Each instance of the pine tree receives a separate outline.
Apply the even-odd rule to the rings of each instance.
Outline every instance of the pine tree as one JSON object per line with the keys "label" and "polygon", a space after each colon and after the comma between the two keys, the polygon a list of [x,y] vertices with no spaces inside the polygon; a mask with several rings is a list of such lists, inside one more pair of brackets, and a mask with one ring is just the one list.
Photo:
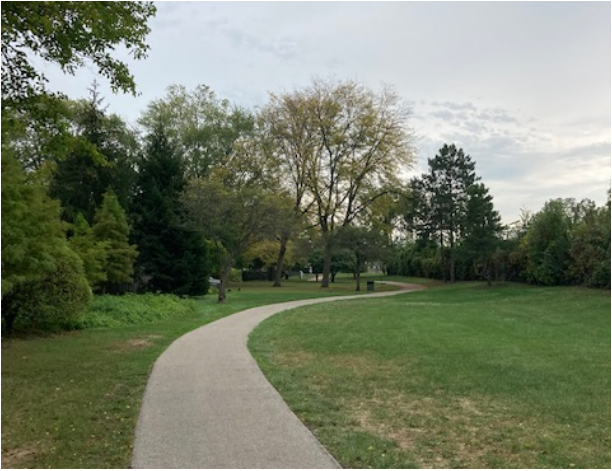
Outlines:
{"label": "pine tree", "polygon": [[149,279],[145,289],[180,294],[197,295],[206,293],[208,288],[208,264],[206,247],[202,236],[185,228],[182,222],[182,209],[178,198],[185,186],[184,167],[181,159],[177,156],[162,127],[158,125],[147,138],[148,142],[144,159],[140,163],[140,170],[137,183],[138,191],[133,204],[133,218],[135,222],[134,239],[139,246],[140,255],[137,262],[142,272]]}
{"label": "pine tree", "polygon": [[114,291],[121,290],[119,285],[131,282],[134,271],[134,261],[138,254],[136,246],[129,244],[129,236],[130,230],[125,213],[113,191],[109,189],[103,196],[102,206],[97,211],[94,218],[93,232],[97,240],[106,242],[106,259],[104,265],[107,280],[103,290],[109,288]]}
{"label": "pine tree", "polygon": [[455,248],[461,229],[465,222],[469,188],[479,179],[475,173],[475,165],[470,156],[464,153],[463,149],[457,149],[454,144],[450,145],[445,144],[434,158],[428,160],[430,173],[423,175],[424,186],[429,195],[428,201],[429,203],[430,227],[437,233],[441,250],[446,247],[449,260],[449,275],[451,283],[455,281]]}
{"label": "pine tree", "polygon": [[486,279],[490,287],[491,281],[491,258],[498,244],[498,235],[502,228],[500,215],[493,207],[493,198],[489,193],[488,187],[481,183],[477,183],[468,188],[467,192],[468,196],[464,221],[462,231],[462,240],[461,245],[474,265],[478,275]]}
{"label": "pine tree", "polygon": [[91,224],[97,209],[101,205],[104,192],[109,188],[113,189],[123,207],[128,207],[134,178],[134,172],[131,162],[136,146],[135,138],[120,118],[114,115],[107,115],[95,81],[88,100],[68,103],[71,110],[71,124],[76,133],[67,156],[56,161],[56,170],[51,181],[49,191],[51,196],[61,201],[64,219],[73,223],[78,213],[82,213],[86,220]]}

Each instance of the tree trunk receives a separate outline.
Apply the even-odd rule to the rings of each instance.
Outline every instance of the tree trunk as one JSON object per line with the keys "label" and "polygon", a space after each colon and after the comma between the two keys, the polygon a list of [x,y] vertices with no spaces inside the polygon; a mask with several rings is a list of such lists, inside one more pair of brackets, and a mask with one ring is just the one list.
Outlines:
{"label": "tree trunk", "polygon": [[2,300],[1,304],[2,316],[5,322],[5,332],[8,337],[13,331],[13,325],[16,317],[11,305],[10,299],[10,295],[5,295]]}
{"label": "tree trunk", "polygon": [[284,264],[284,258],[287,249],[288,237],[283,236],[280,241],[280,247],[278,255],[273,287],[281,287],[281,281],[283,272]]}
{"label": "tree trunk", "polygon": [[327,246],[326,245],[325,250],[324,263],[323,270],[321,286],[323,288],[327,288],[329,287],[331,267],[331,260],[332,256],[331,251],[331,247]]}
{"label": "tree trunk", "polygon": [[228,283],[229,277],[233,263],[227,261],[221,272],[220,277],[220,285],[218,291],[218,303],[223,303],[226,299],[226,291]]}
{"label": "tree trunk", "polygon": [[360,271],[361,270],[357,269],[356,276],[356,291],[361,291],[360,281],[361,281]]}
{"label": "tree trunk", "polygon": [[450,283],[455,283],[455,259],[454,240],[454,236],[451,229],[450,238],[450,245],[449,243],[450,249],[449,255],[450,263]]}

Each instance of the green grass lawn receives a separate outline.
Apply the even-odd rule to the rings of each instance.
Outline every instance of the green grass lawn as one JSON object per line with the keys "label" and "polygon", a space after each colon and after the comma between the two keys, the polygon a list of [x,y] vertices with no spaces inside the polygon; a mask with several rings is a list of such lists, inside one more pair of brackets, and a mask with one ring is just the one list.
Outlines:
{"label": "green grass lawn", "polygon": [[[335,283],[328,289],[321,289],[317,283],[290,280],[281,288],[271,288],[269,282],[250,282],[233,287],[225,304],[217,305],[214,293],[200,300],[186,300],[182,309],[170,315],[166,312],[148,316],[140,306],[124,318],[113,319],[112,323],[102,309],[115,304],[107,301],[94,303],[96,310],[86,317],[82,325],[118,324],[114,327],[82,330],[50,337],[2,340],[2,467],[71,468],[126,468],[130,463],[134,429],[142,396],[150,370],[155,360],[172,341],[184,333],[232,313],[254,306],[298,299],[354,293],[354,285],[351,280]],[[125,300],[127,311],[130,303],[146,302],[155,310],[155,300],[133,297]]]}
{"label": "green grass lawn", "polygon": [[542,288],[519,285],[504,285],[487,289],[483,285],[461,283],[383,299],[352,301],[306,307],[275,316],[262,323],[252,334],[249,345],[264,372],[292,408],[344,467],[526,468],[610,468],[610,292],[572,288]]}

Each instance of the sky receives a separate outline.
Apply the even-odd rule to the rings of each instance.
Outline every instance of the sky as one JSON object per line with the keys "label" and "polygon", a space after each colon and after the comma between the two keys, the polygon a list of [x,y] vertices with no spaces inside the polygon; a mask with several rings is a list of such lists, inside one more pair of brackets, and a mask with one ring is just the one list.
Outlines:
{"label": "sky", "polygon": [[167,86],[178,83],[192,89],[201,83],[209,86],[217,95],[245,108],[256,109],[266,103],[270,92],[289,92],[306,86],[316,77],[358,81],[377,91],[382,85],[393,85],[412,111],[408,125],[415,136],[416,160],[409,176],[427,171],[427,163],[445,143],[455,143],[474,159],[477,173],[494,197],[494,204],[506,224],[518,220],[522,209],[538,212],[546,201],[555,198],[589,198],[603,205],[610,187],[611,151],[611,2],[469,2],[156,2],[158,10],[147,39],[151,49],[145,61],[133,61],[122,49],[114,54],[127,62],[136,80],[139,96],[113,95],[107,83],[90,68],[84,68],[73,77],[63,75],[51,65],[43,67],[50,81],[48,88],[66,93],[70,98],[83,98],[96,76],[111,111],[133,124],[150,101],[164,97]]}

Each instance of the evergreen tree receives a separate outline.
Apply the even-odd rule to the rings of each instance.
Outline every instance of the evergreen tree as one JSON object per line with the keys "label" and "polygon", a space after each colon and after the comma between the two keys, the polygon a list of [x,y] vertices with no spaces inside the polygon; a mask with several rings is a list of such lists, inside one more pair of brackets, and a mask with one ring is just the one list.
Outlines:
{"label": "evergreen tree", "polygon": [[108,287],[114,291],[121,290],[119,285],[131,282],[134,270],[133,265],[138,253],[135,246],[129,244],[129,236],[130,230],[125,213],[113,191],[109,189],[103,196],[102,206],[97,211],[94,218],[95,223],[92,229],[97,240],[106,242],[106,259],[104,265],[107,280],[103,288],[105,292]]}
{"label": "evergreen tree", "polygon": [[109,188],[113,189],[123,207],[129,207],[132,187],[135,173],[132,164],[133,157],[137,149],[137,145],[134,135],[120,118],[114,115],[106,115],[95,81],[88,100],[70,103],[72,127],[76,136],[67,155],[56,162],[56,170],[50,183],[50,195],[62,201],[63,217],[70,222],[74,221],[78,213],[82,213],[86,220],[91,223],[97,208],[101,205],[104,192]]}
{"label": "evergreen tree", "polygon": [[3,297],[12,291],[15,286],[27,281],[32,281],[42,276],[43,272],[55,269],[55,255],[65,244],[65,236],[62,223],[59,217],[60,209],[58,202],[48,198],[43,187],[27,178],[18,161],[13,157],[12,152],[3,145],[2,154],[2,222],[1,226],[2,238],[2,293]]}
{"label": "evergreen tree", "polygon": [[72,250],[79,255],[83,263],[83,268],[87,279],[91,287],[99,285],[107,280],[107,276],[105,270],[108,242],[97,240],[92,229],[82,214],[79,212],[72,227],[72,236],[69,240],[69,245]]}
{"label": "evergreen tree", "polygon": [[430,230],[436,232],[441,249],[447,248],[449,263],[449,275],[451,283],[455,281],[455,247],[466,218],[467,204],[469,197],[468,190],[478,179],[475,173],[475,165],[470,156],[464,153],[463,149],[457,149],[454,144],[450,145],[445,144],[433,159],[428,159],[430,172],[422,177],[425,190],[430,196],[426,201],[430,205],[428,209]]}
{"label": "evergreen tree", "polygon": [[79,257],[67,247],[63,223],[60,219],[60,207],[57,201],[49,199],[42,186],[28,178],[10,150],[3,146],[2,155],[2,307],[3,330],[10,334],[14,327],[24,331],[34,329],[52,330],[69,326],[84,312],[91,295]]}
{"label": "evergreen tree", "polygon": [[198,295],[206,293],[208,288],[208,264],[206,247],[202,236],[185,228],[182,222],[182,208],[178,199],[185,186],[184,165],[169,142],[165,132],[161,126],[157,126],[147,138],[148,142],[145,156],[140,165],[140,170],[137,183],[138,191],[133,203],[134,239],[138,245],[140,254],[137,262],[144,276],[149,279],[145,289],[180,294]]}
{"label": "evergreen tree", "polygon": [[466,206],[465,218],[463,226],[461,247],[466,253],[478,276],[485,278],[490,286],[492,276],[491,269],[491,258],[497,246],[498,240],[498,235],[502,228],[501,223],[501,218],[498,212],[494,210],[493,199],[487,187],[481,183],[477,183],[468,188],[467,192],[468,198]]}

